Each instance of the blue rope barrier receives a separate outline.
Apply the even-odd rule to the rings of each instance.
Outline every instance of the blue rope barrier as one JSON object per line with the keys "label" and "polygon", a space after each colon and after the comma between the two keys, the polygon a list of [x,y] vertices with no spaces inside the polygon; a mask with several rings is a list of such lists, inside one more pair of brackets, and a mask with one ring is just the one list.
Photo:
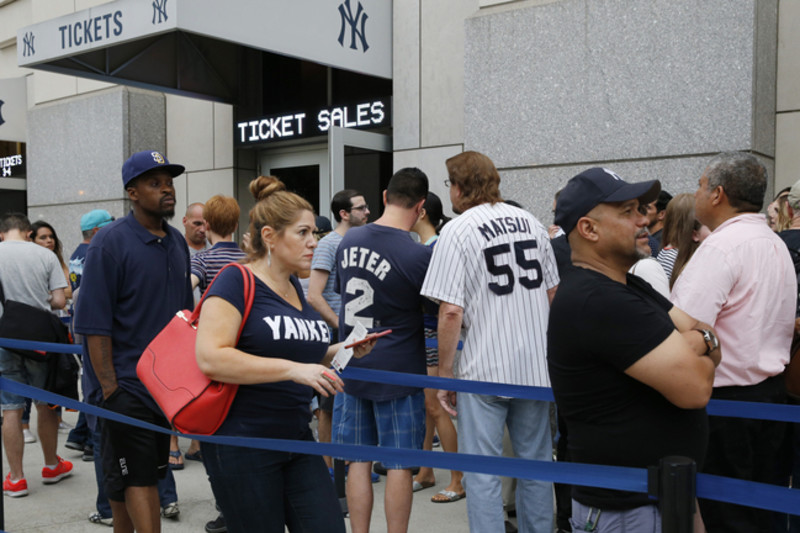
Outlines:
{"label": "blue rope barrier", "polygon": [[294,440],[187,434],[181,433],[139,420],[102,408],[74,400],[0,377],[0,388],[16,394],[104,418],[154,431],[212,443],[259,449],[340,457],[358,461],[366,460],[460,470],[520,478],[568,483],[637,492],[647,492],[647,473],[645,469],[571,463],[558,463],[512,458],[394,448],[387,448]]}
{"label": "blue rope barrier", "polygon": [[[74,400],[0,377],[0,388],[19,395],[77,410],[100,417],[159,432],[213,443],[260,449],[348,458],[354,460],[379,461],[482,473],[512,477],[643,493],[647,493],[647,470],[639,468],[529,460],[514,458],[455,453],[362,446],[292,440],[183,434],[98,407]],[[697,493],[698,497],[791,514],[800,514],[800,490],[704,474],[697,474]]]}
{"label": "blue rope barrier", "polygon": [[[545,401],[552,402],[554,400],[551,388],[514,385],[499,383],[443,378],[431,376],[349,367],[342,374],[342,378],[386,384],[422,388],[429,388],[488,395]],[[800,423],[800,406],[780,404],[711,399],[708,404],[707,411],[709,415]],[[0,338],[0,347],[16,349],[41,350],[56,353],[65,353],[82,354],[82,345],[47,343]]]}

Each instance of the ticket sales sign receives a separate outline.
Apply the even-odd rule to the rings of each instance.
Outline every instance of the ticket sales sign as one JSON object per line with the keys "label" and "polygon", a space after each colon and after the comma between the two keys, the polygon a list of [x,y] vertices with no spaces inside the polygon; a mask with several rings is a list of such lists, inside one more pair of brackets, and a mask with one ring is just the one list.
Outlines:
{"label": "ticket sales sign", "polygon": [[328,107],[311,111],[303,111],[269,116],[240,121],[235,124],[234,140],[238,146],[243,146],[295,139],[305,138],[323,135],[333,126],[346,128],[369,129],[390,126],[390,97],[350,104]]}

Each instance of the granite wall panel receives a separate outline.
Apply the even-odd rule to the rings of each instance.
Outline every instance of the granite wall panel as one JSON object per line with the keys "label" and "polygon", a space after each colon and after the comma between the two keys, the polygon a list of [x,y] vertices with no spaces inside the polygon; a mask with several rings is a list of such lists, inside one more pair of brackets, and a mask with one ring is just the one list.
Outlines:
{"label": "granite wall panel", "polygon": [[[465,104],[465,148],[486,152],[502,168],[699,155],[734,149],[757,149],[771,157],[774,144],[774,54],[764,50],[776,37],[776,1],[747,0],[709,0],[702,2],[663,0],[568,0],[541,5],[522,5],[517,9],[483,11],[466,21]],[[756,105],[756,99],[773,91],[772,104]]]}

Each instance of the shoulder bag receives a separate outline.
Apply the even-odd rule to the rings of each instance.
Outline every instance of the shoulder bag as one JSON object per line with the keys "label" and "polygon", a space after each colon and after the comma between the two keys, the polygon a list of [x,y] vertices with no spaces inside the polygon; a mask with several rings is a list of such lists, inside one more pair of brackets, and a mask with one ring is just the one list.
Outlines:
{"label": "shoulder bag", "polygon": [[[213,381],[200,371],[196,360],[195,349],[198,321],[202,305],[214,281],[212,280],[203,297],[191,314],[188,310],[179,311],[167,325],[149,344],[138,361],[137,374],[174,428],[183,433],[212,435],[224,421],[237,392],[239,385]],[[220,272],[228,268],[238,268],[243,276],[245,305],[242,321],[237,337],[238,341],[253,304],[255,289],[255,279],[250,270],[235,262],[223,268]]]}

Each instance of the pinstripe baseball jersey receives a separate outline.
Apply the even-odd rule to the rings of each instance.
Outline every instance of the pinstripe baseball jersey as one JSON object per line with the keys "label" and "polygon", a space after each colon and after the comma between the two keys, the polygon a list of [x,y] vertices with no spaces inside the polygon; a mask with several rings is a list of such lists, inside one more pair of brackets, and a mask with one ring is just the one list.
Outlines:
{"label": "pinstripe baseball jersey", "polygon": [[444,226],[434,251],[421,292],[427,297],[459,306],[464,309],[463,324],[465,331],[463,350],[455,366],[457,377],[464,379],[537,386],[550,386],[546,362],[546,337],[549,309],[547,290],[558,285],[559,279],[555,260],[546,228],[529,212],[504,203],[490,204],[486,203],[469,209],[461,215]]}

